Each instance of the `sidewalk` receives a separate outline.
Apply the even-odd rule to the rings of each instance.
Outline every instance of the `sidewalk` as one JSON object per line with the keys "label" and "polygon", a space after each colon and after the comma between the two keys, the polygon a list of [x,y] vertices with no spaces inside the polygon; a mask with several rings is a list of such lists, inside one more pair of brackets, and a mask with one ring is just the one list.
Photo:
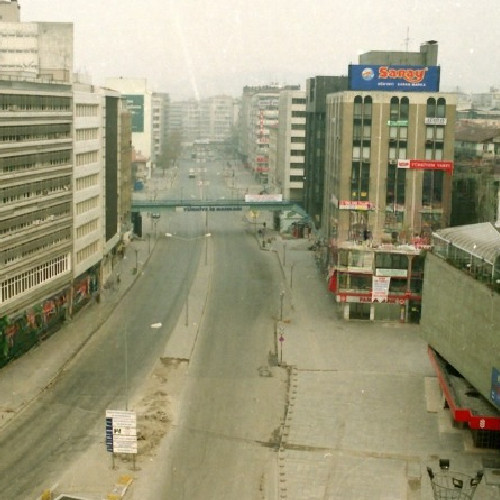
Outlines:
{"label": "sidewalk", "polygon": [[[303,240],[284,240],[278,237],[272,243],[282,268],[284,289],[283,320],[277,326],[278,358],[289,367],[291,375],[288,410],[282,431],[282,439],[278,457],[279,479],[277,496],[280,500],[325,499],[354,500],[392,499],[425,500],[434,498],[426,467],[439,471],[438,458],[450,458],[450,469],[472,475],[483,468],[483,457],[499,456],[498,452],[472,448],[469,431],[455,428],[442,404],[429,411],[427,401],[435,399],[436,378],[428,359],[425,342],[419,336],[418,325],[362,321],[346,321],[340,318],[332,294],[328,293],[325,277],[321,276],[316,266],[313,251],[308,250],[314,241]],[[500,481],[491,470],[485,470],[485,475],[474,496],[478,500],[500,498]]]}
{"label": "sidewalk", "polygon": [[[67,322],[63,324],[60,330],[21,357],[12,361],[0,371],[0,394],[2,394],[0,428],[6,425],[8,421],[28,405],[47,387],[51,384],[98,329],[134,282],[147,262],[149,255],[148,241],[134,240],[127,245],[123,259],[115,268],[114,272],[108,281],[114,284],[109,287],[102,287],[99,304],[95,303],[95,299],[76,314]],[[138,272],[134,273],[136,262],[136,249],[137,254]],[[118,284],[117,274],[121,276]]]}

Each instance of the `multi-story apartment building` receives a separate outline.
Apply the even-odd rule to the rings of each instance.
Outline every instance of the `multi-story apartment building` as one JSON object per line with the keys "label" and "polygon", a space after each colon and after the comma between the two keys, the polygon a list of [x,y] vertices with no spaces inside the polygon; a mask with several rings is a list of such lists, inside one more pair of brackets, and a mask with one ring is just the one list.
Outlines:
{"label": "multi-story apartment building", "polygon": [[0,16],[2,40],[0,51],[2,58],[1,72],[5,76],[9,75],[18,77],[70,82],[72,77],[73,59],[73,23],[31,22],[21,22],[20,6],[16,0],[5,0],[0,2]]}
{"label": "multi-story apartment building", "polygon": [[200,101],[200,138],[206,138],[212,143],[222,143],[231,137],[235,121],[235,98],[225,95],[216,95]]}
{"label": "multi-story apartment building", "polygon": [[0,188],[2,194],[0,200],[0,315],[4,323],[0,329],[0,340],[8,345],[7,356],[15,355],[15,349],[21,350],[31,337],[31,331],[36,328],[42,334],[66,315],[71,293],[73,244],[72,239],[72,126],[73,118],[71,85],[64,83],[44,83],[4,81],[0,79]]}
{"label": "multi-story apartment building", "polygon": [[89,281],[89,270],[93,290],[98,289],[99,267],[103,254],[104,233],[105,181],[105,166],[102,154],[104,147],[103,107],[101,101],[101,95],[93,89],[91,85],[75,82],[73,89],[74,142],[73,155],[73,240],[74,256],[72,268],[73,288],[73,294],[70,301],[71,312],[86,300]]}
{"label": "multi-story apartment building", "polygon": [[221,143],[225,142],[232,137],[234,127],[236,118],[236,103],[234,97],[223,95],[218,95],[199,100],[191,99],[191,100],[175,102],[171,103],[168,127],[169,131],[180,130],[182,134],[182,138],[185,145],[191,145],[196,141],[203,140],[207,140],[211,143]]}
{"label": "multi-story apartment building", "polygon": [[[120,225],[130,213],[130,196],[122,196],[119,186],[131,186],[126,177],[130,170],[121,166],[127,158],[123,144],[130,145],[130,136],[120,122],[121,117],[127,118],[120,95],[109,90],[103,91],[72,75],[68,61],[72,61],[72,25],[53,23],[21,23],[13,2],[0,2],[0,18],[10,21],[0,23],[2,39],[9,40],[3,54],[6,72],[0,71],[0,236],[0,365],[17,356],[54,330],[99,288],[112,266],[113,257],[120,238]],[[28,70],[16,68],[17,54],[37,53],[36,64]]]}
{"label": "multi-story apartment building", "polygon": [[[418,248],[429,243],[430,232],[449,225],[451,202],[451,177],[453,169],[454,134],[456,95],[439,92],[439,67],[435,66],[437,55],[436,42],[427,42],[417,54],[397,53],[369,53],[359,58],[362,64],[349,66],[349,91],[327,95],[327,119],[325,193],[322,230],[328,242],[331,286],[339,302],[345,303],[344,316],[349,317],[351,308],[376,319],[375,306],[383,314],[408,319],[412,310],[419,308],[422,266],[418,258]],[[374,297],[376,288],[383,288],[383,297]]]}
{"label": "multi-story apartment building", "polygon": [[269,85],[254,87],[244,87],[239,118],[239,154],[245,165],[252,169],[256,179],[263,185],[268,184],[269,166],[269,129],[278,125],[278,109],[280,92],[286,90],[300,90],[300,86],[296,85],[283,86],[279,85]]}
{"label": "multi-story apartment building", "polygon": [[131,113],[124,107],[122,106],[119,135],[119,154],[121,162],[119,170],[119,184],[118,191],[119,197],[118,214],[122,235],[131,229],[131,216],[132,194],[133,189],[132,180],[132,144],[131,140],[132,134]]}
{"label": "multi-story apartment building", "polygon": [[482,120],[458,120],[455,136],[455,165],[453,179],[451,225],[455,226],[480,222],[491,222],[500,228],[500,126],[488,127],[482,124]]}
{"label": "multi-story apartment building", "polygon": [[131,78],[115,77],[106,79],[106,87],[120,92],[126,100],[127,104],[127,109],[131,112],[132,118],[132,145],[138,155],[147,159],[146,166],[147,170],[146,175],[147,180],[151,177],[152,166],[152,162],[154,158],[153,145],[153,93],[149,90],[146,79],[140,78]]}
{"label": "multi-story apartment building", "polygon": [[324,193],[326,117],[326,96],[331,93],[347,90],[347,76],[316,76],[307,80],[306,85],[306,152],[304,170],[303,207],[309,215],[316,228],[320,228],[322,224],[321,216],[323,208]]}
{"label": "multi-story apartment building", "polygon": [[152,143],[151,147],[152,155],[152,168],[162,167],[162,157],[166,144],[166,136],[168,113],[169,95],[164,93],[153,93],[152,100]]}
{"label": "multi-story apartment building", "polygon": [[306,102],[305,91],[298,90],[294,91],[287,90],[280,93],[278,105],[278,120],[277,129],[278,133],[277,142],[277,157],[274,171],[272,175],[284,199],[301,203],[303,198],[303,184],[305,157]]}

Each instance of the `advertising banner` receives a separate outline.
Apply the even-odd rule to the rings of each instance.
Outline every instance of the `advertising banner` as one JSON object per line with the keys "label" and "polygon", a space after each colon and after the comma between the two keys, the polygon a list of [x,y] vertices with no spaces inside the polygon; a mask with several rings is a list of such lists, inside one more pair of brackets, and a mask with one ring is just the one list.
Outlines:
{"label": "advertising banner", "polygon": [[144,132],[144,95],[125,95],[126,102],[127,108],[131,113],[132,125],[132,132]]}
{"label": "advertising banner", "polygon": [[385,302],[388,300],[390,281],[390,277],[373,276],[372,287],[372,302]]}
{"label": "advertising banner", "polygon": [[374,210],[374,204],[369,201],[361,201],[343,200],[339,200],[338,205],[339,210],[348,210],[365,211]]}
{"label": "advertising banner", "polygon": [[439,92],[440,69],[439,66],[421,66],[399,65],[349,65],[349,71],[348,80],[349,90],[372,91],[429,92]]}
{"label": "advertising banner", "polygon": [[429,170],[440,170],[452,174],[454,166],[454,161],[444,160],[429,160],[407,159],[401,160],[401,158],[398,162],[398,168],[414,169]]}

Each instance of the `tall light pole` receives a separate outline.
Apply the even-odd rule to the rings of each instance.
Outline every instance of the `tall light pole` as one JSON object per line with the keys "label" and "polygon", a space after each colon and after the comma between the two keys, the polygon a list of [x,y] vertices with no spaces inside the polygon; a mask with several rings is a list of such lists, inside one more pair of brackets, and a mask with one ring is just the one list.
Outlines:
{"label": "tall light pole", "polygon": [[128,330],[126,327],[124,330],[124,335],[125,357],[125,406],[125,410],[128,411],[128,341],[127,336]]}
{"label": "tall light pole", "polygon": [[205,265],[209,264],[208,263],[208,240],[212,234],[207,232],[205,235]]}
{"label": "tall light pole", "polygon": [[284,320],[283,319],[283,301],[285,292],[282,290],[280,293],[280,321]]}

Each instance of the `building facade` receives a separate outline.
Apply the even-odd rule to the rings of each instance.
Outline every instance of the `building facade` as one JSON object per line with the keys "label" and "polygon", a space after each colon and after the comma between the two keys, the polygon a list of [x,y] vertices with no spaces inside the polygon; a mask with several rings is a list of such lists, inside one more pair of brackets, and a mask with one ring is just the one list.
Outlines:
{"label": "building facade", "polygon": [[455,94],[415,92],[366,92],[348,91],[329,95],[327,101],[328,130],[327,134],[325,190],[328,196],[325,200],[323,217],[327,238],[333,246],[339,241],[363,241],[365,232],[369,231],[374,243],[393,242],[409,243],[416,238],[428,238],[431,230],[448,226],[451,206],[451,182],[454,154]]}
{"label": "building facade", "polygon": [[306,100],[305,91],[298,90],[294,91],[287,90],[280,93],[278,104],[278,120],[277,129],[278,133],[277,144],[277,157],[273,175],[279,191],[286,200],[302,203],[305,156],[306,112]]}
{"label": "building facade", "polygon": [[[19,355],[60,327],[61,323],[99,292],[100,286],[113,267],[113,258],[121,236],[121,224],[130,212],[130,195],[123,197],[119,186],[131,186],[126,178],[131,169],[123,166],[125,145],[130,145],[131,136],[119,121],[124,114],[123,101],[117,92],[99,89],[71,73],[72,55],[72,25],[63,23],[23,23],[19,21],[17,2],[0,2],[0,16],[9,22],[0,22],[0,33],[4,39],[0,83],[0,208],[0,366]],[[20,64],[29,53],[33,57],[34,65]]]}
{"label": "building facade", "polygon": [[316,76],[307,80],[306,87],[306,152],[304,170],[303,206],[318,230],[322,224],[321,215],[322,215],[324,195],[325,157],[326,117],[326,96],[331,93],[347,90],[347,76]]}
{"label": "building facade", "polygon": [[71,82],[73,67],[73,23],[33,22],[21,22],[20,6],[16,0],[0,2],[0,17],[2,44],[0,48],[1,60],[1,71],[5,78],[9,75],[16,78],[36,79],[48,81]]}
{"label": "building facade", "polygon": [[149,89],[146,80],[141,78],[133,78],[115,77],[106,79],[106,87],[119,92],[125,99],[132,118],[132,145],[138,155],[146,159],[146,179],[151,178],[152,168],[152,162],[154,159],[153,136],[153,94]]}
{"label": "building facade", "polygon": [[73,99],[71,86],[66,84],[46,84],[0,80],[0,165],[0,183],[2,195],[0,202],[0,261],[0,317],[3,323],[0,329],[0,339],[3,349],[0,363],[22,351],[25,345],[33,341],[33,331],[43,336],[66,315],[71,296],[73,245],[72,199],[73,187],[72,175],[73,155],[72,131],[73,127]]}
{"label": "building facade", "polygon": [[244,164],[251,169],[256,179],[260,184],[267,185],[269,176],[269,129],[278,125],[279,105],[279,96],[282,91],[291,90],[301,90],[299,85],[268,85],[266,86],[245,86],[243,91],[239,116],[239,155]]}
{"label": "building facade", "polygon": [[325,193],[321,228],[326,240],[325,258],[330,278],[330,289],[344,306],[344,317],[349,318],[352,312],[371,319],[389,319],[412,320],[413,314],[419,315],[423,266],[419,259],[420,248],[429,246],[431,232],[449,226],[451,207],[451,193],[454,158],[454,137],[456,114],[456,96],[439,92],[439,66],[428,66],[437,58],[437,43],[429,42],[422,46],[420,52],[412,54],[371,52],[360,57],[361,64],[349,67],[348,90],[328,95],[326,101]]}
{"label": "building facade", "polygon": [[170,98],[168,94],[164,93],[153,93],[152,100],[152,168],[162,168],[164,159],[165,150],[167,142],[167,132],[168,114]]}

